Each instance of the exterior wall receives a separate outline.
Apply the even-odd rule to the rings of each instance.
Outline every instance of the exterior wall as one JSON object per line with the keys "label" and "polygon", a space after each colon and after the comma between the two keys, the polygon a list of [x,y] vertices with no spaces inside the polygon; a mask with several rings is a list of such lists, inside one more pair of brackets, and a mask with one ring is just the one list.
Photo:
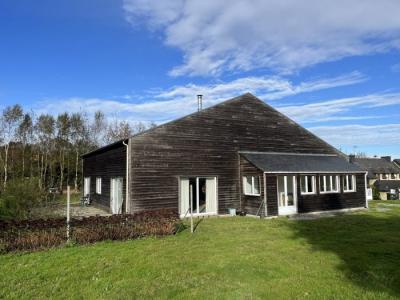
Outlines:
{"label": "exterior wall", "polygon": [[218,180],[218,214],[228,214],[228,208],[240,209],[240,192],[238,151],[264,151],[337,154],[337,150],[330,146],[278,112],[250,94],[246,94],[176,121],[166,124],[131,138],[131,160],[130,185],[131,212],[151,209],[164,208],[178,209],[178,186],[179,176],[216,176]]}
{"label": "exterior wall", "polygon": [[342,176],[340,176],[340,193],[334,193],[320,194],[320,184],[319,175],[317,175],[316,180],[317,190],[317,194],[311,195],[301,195],[300,190],[300,176],[297,176],[298,208],[298,213],[303,213],[317,211],[331,210],[348,208],[352,208],[365,207],[366,200],[365,181],[365,174],[356,174],[356,192],[343,192],[343,185]]}
{"label": "exterior wall", "polygon": [[379,192],[380,196],[380,199],[382,200],[386,200],[389,198],[387,197],[388,193],[386,192]]}
{"label": "exterior wall", "polygon": [[277,216],[278,214],[278,203],[277,180],[277,176],[271,175],[266,175],[266,184],[267,204],[267,215],[270,216]]}
{"label": "exterior wall", "polygon": [[[94,204],[101,206],[107,209],[110,209],[110,196],[111,178],[116,177],[123,177],[123,198],[125,201],[125,188],[126,184],[125,180],[126,172],[126,147],[122,143],[120,145],[100,153],[91,155],[83,158],[83,169],[84,177],[90,177],[90,189],[92,197],[94,200]],[[95,194],[96,188],[96,177],[102,177],[102,191],[101,195]]]}
{"label": "exterior wall", "polygon": [[[240,194],[241,210],[251,215],[256,215],[259,209],[261,204],[264,200],[264,185],[263,172],[257,168],[249,162],[244,158],[240,156]],[[260,196],[253,196],[245,195],[244,191],[243,182],[243,176],[254,176],[259,177],[260,183]],[[265,215],[265,210],[263,206],[259,213],[260,217]]]}

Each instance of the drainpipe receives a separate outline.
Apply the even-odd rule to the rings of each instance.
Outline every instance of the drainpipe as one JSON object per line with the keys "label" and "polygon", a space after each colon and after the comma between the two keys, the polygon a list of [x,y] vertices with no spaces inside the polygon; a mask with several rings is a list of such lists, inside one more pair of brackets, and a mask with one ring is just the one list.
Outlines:
{"label": "drainpipe", "polygon": [[125,196],[126,201],[126,205],[125,209],[126,213],[130,213],[130,207],[129,190],[129,138],[127,144],[124,140],[123,143],[123,144],[126,148],[126,198]]}

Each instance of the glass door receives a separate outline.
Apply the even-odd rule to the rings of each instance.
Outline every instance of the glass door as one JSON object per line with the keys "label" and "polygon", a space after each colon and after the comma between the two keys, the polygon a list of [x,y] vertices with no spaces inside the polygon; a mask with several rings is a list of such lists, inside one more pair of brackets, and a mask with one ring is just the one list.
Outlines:
{"label": "glass door", "polygon": [[277,182],[278,202],[279,215],[286,215],[293,214],[297,213],[297,208],[296,177],[291,175],[285,176],[278,176]]}
{"label": "glass door", "polygon": [[204,214],[217,214],[217,184],[216,177],[190,177],[188,178],[180,178],[180,215],[182,216],[189,215],[192,210],[192,213],[197,215]]}

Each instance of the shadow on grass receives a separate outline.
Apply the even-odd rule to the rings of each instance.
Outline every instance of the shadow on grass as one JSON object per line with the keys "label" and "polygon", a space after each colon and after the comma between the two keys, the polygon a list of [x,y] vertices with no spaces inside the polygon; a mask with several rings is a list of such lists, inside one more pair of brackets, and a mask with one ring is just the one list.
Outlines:
{"label": "shadow on grass", "polygon": [[339,268],[346,276],[350,281],[368,290],[386,292],[396,297],[400,297],[400,216],[392,215],[386,215],[378,216],[363,214],[355,214],[309,221],[290,221],[287,224],[294,233],[294,238],[304,239],[313,246],[313,250],[331,252],[337,255],[341,261]]}

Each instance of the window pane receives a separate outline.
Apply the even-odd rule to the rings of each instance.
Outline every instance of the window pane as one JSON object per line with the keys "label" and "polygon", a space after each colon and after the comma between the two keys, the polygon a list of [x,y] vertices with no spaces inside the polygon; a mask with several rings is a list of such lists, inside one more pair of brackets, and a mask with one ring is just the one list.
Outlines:
{"label": "window pane", "polygon": [[284,176],[278,176],[278,192],[279,206],[281,207],[285,206],[285,193],[284,180]]}
{"label": "window pane", "polygon": [[287,205],[290,206],[294,205],[294,183],[293,176],[287,176]]}
{"label": "window pane", "polygon": [[352,190],[354,189],[353,186],[353,179],[354,177],[350,175],[348,175],[348,181],[349,183],[348,190]]}
{"label": "window pane", "polygon": [[252,177],[250,176],[246,176],[245,179],[245,194],[251,194],[252,192]]}
{"label": "window pane", "polygon": [[259,177],[257,176],[258,177],[254,177],[254,194],[260,194],[260,188]]}
{"label": "window pane", "polygon": [[314,176],[306,176],[308,177],[307,180],[308,178],[307,183],[307,192],[312,193],[314,192],[314,183],[313,185]]}
{"label": "window pane", "polygon": [[332,191],[336,191],[337,189],[337,176],[332,176]]}
{"label": "window pane", "polygon": [[306,182],[305,177],[307,176],[301,176],[300,181],[301,188],[301,192],[304,193],[308,190],[306,190],[306,185],[305,180]]}
{"label": "window pane", "polygon": [[326,191],[330,191],[332,190],[331,185],[332,187],[331,183],[332,185],[332,176],[326,176]]}

